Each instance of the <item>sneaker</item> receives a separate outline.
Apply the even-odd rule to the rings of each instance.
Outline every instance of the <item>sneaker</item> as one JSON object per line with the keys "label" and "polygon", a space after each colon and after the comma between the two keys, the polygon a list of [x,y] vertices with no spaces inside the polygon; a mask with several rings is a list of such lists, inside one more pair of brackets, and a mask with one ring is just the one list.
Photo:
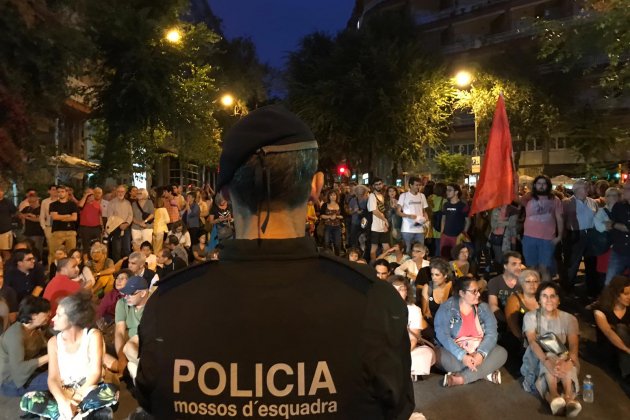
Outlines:
{"label": "sneaker", "polygon": [[501,374],[500,370],[497,370],[491,373],[486,376],[486,380],[496,384],[501,384]]}
{"label": "sneaker", "polygon": [[426,420],[426,418],[423,414],[418,412],[413,412],[415,413],[412,413],[409,419],[410,420]]}
{"label": "sneaker", "polygon": [[564,413],[566,405],[566,401],[561,397],[555,397],[550,403],[550,407],[553,415],[557,415],[560,416],[564,415]]}
{"label": "sneaker", "polygon": [[566,416],[569,417],[576,417],[581,411],[582,407],[580,403],[574,400],[570,401],[566,404]]}

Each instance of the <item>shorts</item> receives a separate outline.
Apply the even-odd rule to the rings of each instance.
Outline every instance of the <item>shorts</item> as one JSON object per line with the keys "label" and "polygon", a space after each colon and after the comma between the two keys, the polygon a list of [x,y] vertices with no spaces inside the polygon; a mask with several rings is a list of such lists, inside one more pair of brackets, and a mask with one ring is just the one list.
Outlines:
{"label": "shorts", "polygon": [[8,232],[0,234],[0,250],[11,250],[13,247],[13,233],[12,231],[8,231]]}
{"label": "shorts", "polygon": [[372,245],[385,244],[390,244],[390,237],[389,232],[381,232],[371,231],[371,237],[370,235]]}

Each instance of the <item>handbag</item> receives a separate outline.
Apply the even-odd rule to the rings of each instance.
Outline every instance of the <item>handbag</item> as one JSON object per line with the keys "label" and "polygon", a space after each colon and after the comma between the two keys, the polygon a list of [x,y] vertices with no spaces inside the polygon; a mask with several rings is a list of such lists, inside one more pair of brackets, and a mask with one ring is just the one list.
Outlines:
{"label": "handbag", "polygon": [[542,349],[546,353],[552,353],[558,356],[567,356],[569,352],[567,348],[559,339],[554,332],[548,332],[542,335],[540,335],[541,318],[540,309],[536,311],[537,325],[536,334],[537,332],[536,342]]}

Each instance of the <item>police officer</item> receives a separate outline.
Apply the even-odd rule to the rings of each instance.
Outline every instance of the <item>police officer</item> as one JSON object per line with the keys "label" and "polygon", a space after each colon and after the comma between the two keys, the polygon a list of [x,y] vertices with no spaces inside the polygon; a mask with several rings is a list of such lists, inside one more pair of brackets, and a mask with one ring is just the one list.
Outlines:
{"label": "police officer", "polygon": [[147,304],[140,327],[140,363],[137,381],[137,396],[142,406],[159,419],[208,417],[229,418],[379,419],[408,419],[414,408],[413,391],[410,379],[410,346],[407,330],[407,308],[389,283],[378,281],[368,267],[318,254],[314,241],[305,236],[304,225],[308,196],[318,196],[323,182],[323,175],[317,172],[317,143],[308,127],[296,116],[282,107],[273,105],[254,110],[233,127],[224,141],[217,190],[233,202],[236,239],[225,242],[218,262],[209,262],[177,273],[163,280]]}

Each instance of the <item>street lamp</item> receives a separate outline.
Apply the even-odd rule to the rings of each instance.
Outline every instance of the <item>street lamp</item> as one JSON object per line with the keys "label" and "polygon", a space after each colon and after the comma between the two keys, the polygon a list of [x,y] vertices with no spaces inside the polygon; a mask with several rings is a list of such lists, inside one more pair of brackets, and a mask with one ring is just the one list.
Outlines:
{"label": "street lamp", "polygon": [[[455,83],[458,87],[462,89],[473,88],[473,75],[469,72],[465,70],[461,70],[455,75],[454,79]],[[477,156],[479,155],[478,142],[478,123],[476,114],[473,106],[471,106],[471,110],[473,115],[474,121],[474,155]]]}
{"label": "street lamp", "polygon": [[178,44],[181,42],[182,36],[180,30],[176,28],[171,28],[173,29],[168,30],[165,36],[165,39],[169,42],[173,44]]}
{"label": "street lamp", "polygon": [[227,108],[233,106],[235,101],[234,97],[233,96],[229,94],[226,94],[222,96],[220,100],[222,105]]}

